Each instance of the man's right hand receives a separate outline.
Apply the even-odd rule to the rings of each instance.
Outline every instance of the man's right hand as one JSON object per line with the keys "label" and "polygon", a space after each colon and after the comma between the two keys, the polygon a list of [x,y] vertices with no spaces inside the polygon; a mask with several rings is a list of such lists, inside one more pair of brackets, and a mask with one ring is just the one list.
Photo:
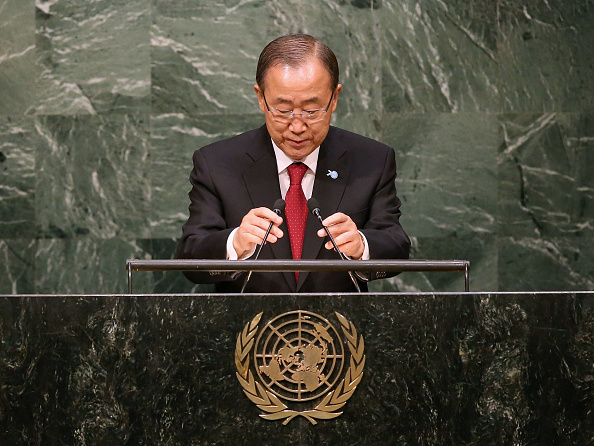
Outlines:
{"label": "man's right hand", "polygon": [[274,224],[267,238],[267,243],[275,243],[279,238],[283,237],[283,232],[278,226],[282,223],[283,219],[273,211],[265,207],[259,207],[251,210],[244,216],[240,225],[234,236],[233,245],[239,259],[247,252],[254,250],[257,244],[261,244],[271,221],[274,223]]}

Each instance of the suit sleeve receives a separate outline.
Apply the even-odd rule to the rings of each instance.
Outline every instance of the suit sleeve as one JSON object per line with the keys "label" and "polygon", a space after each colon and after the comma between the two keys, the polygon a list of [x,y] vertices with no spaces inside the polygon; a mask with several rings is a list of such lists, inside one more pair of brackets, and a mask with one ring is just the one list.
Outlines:
{"label": "suit sleeve", "polygon": [[[396,163],[393,149],[389,149],[386,156],[384,166],[370,204],[369,217],[361,231],[365,236],[369,245],[370,259],[408,259],[410,250],[410,241],[399,221],[401,213],[400,208],[401,202],[397,195],[395,183],[396,177]],[[378,273],[369,273],[370,280],[392,276],[397,273],[376,272]]]}
{"label": "suit sleeve", "polygon": [[[190,202],[189,211],[189,218],[183,227],[182,236],[177,248],[177,259],[226,259],[226,242],[233,229],[229,227],[224,217],[223,204],[211,173],[212,171],[205,156],[198,150],[194,153],[193,160],[194,166],[190,176],[191,189],[189,193]],[[227,280],[232,280],[237,274],[232,275],[224,272],[184,272],[185,277],[196,283],[212,283]]]}

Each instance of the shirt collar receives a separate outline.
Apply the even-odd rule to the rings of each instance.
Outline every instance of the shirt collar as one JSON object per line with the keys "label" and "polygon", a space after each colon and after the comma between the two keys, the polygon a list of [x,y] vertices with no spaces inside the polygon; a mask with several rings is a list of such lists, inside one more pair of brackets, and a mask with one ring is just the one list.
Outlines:
{"label": "shirt collar", "polygon": [[[289,157],[277,146],[272,139],[272,143],[275,154],[277,165],[277,173],[281,174],[280,173],[284,170],[290,165],[295,162],[299,162],[294,160]],[[319,155],[319,151],[320,147],[318,146],[312,153],[302,160],[299,161],[303,163],[315,174]]]}

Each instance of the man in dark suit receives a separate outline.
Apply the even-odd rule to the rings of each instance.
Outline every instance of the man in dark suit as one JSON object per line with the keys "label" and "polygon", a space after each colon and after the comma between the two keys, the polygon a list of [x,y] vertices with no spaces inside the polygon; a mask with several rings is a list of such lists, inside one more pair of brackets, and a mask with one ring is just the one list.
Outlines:
{"label": "man in dark suit", "polygon": [[[202,148],[194,153],[194,168],[190,176],[190,216],[183,228],[183,234],[178,247],[178,258],[195,259],[249,259],[262,242],[270,222],[274,224],[259,259],[339,259],[315,217],[302,208],[306,200],[313,196],[319,202],[322,215],[330,215],[324,220],[342,253],[353,259],[408,259],[410,243],[399,222],[400,203],[395,190],[396,167],[393,150],[386,145],[353,133],[330,126],[331,113],[335,111],[342,86],[338,82],[338,64],[333,53],[326,45],[309,35],[286,35],[273,41],[263,50],[258,63],[255,90],[266,121],[265,126]],[[254,272],[247,286],[246,292],[334,292],[355,291],[348,273],[270,273]],[[185,275],[194,282],[215,282],[218,292],[238,292],[243,285],[245,274],[213,274],[192,272]],[[281,196],[287,203],[284,219],[269,209]],[[386,274],[359,274],[362,289],[366,289],[364,281],[386,276]]]}

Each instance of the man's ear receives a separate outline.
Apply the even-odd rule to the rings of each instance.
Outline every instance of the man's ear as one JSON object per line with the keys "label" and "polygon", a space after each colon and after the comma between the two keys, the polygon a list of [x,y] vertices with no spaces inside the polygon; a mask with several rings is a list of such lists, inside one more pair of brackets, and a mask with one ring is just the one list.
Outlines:
{"label": "man's ear", "polygon": [[335,91],[333,99],[333,103],[331,105],[330,109],[333,113],[335,111],[337,107],[338,97],[342,89],[342,85],[340,84],[338,84]]}
{"label": "man's ear", "polygon": [[263,91],[259,86],[258,84],[254,84],[254,89],[257,95],[259,106],[262,112],[266,113],[267,109],[264,100]]}

